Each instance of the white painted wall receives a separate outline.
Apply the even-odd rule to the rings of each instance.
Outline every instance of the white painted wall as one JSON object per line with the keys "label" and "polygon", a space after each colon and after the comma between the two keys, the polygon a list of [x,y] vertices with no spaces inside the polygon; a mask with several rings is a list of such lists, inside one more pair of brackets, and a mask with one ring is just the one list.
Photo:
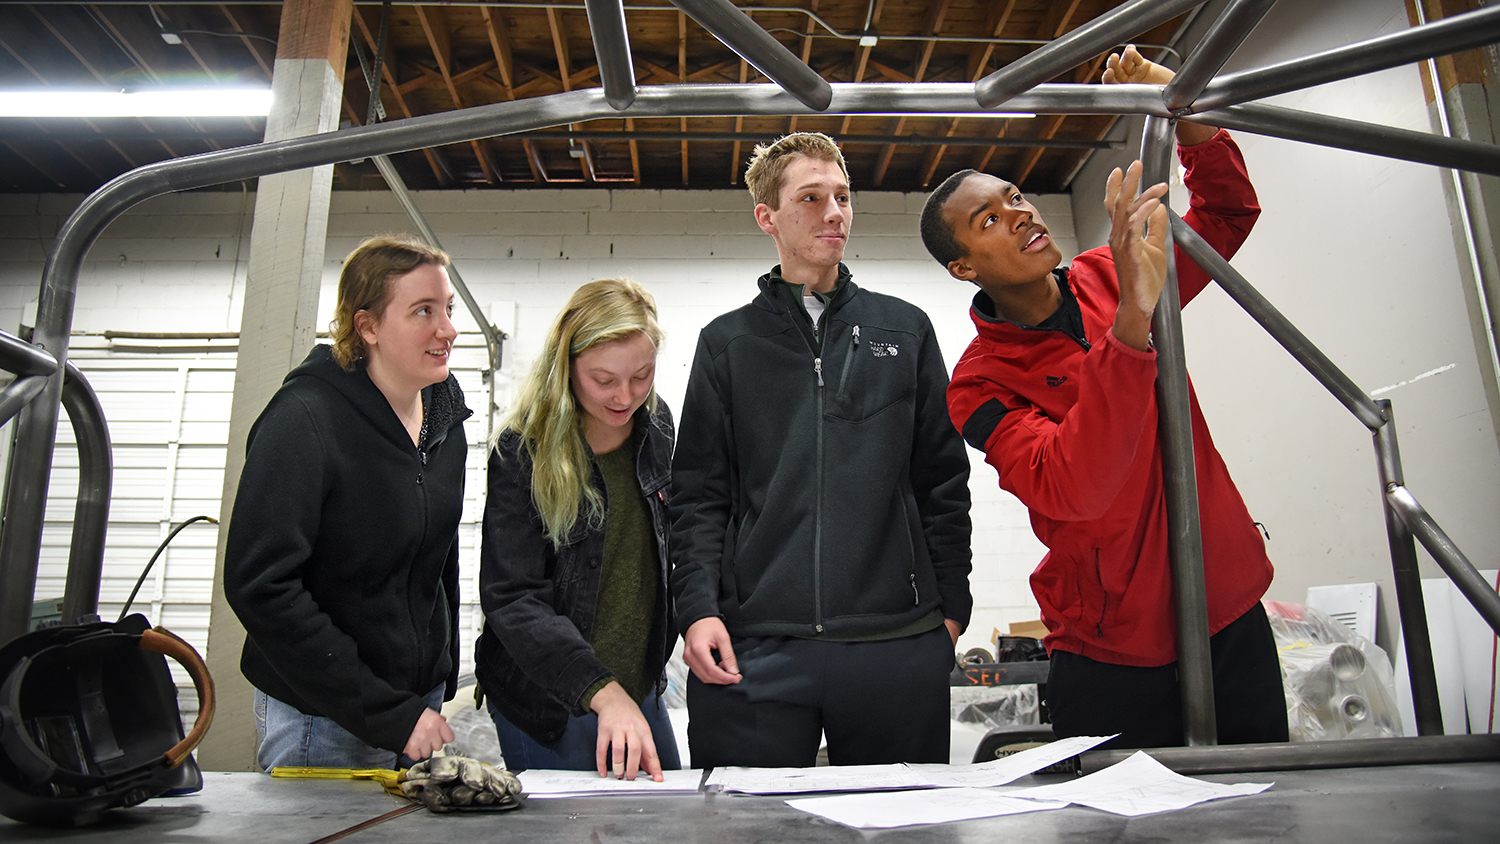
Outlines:
{"label": "white painted wall", "polygon": [[[1432,167],[1237,132],[1264,210],[1259,224],[1232,264],[1366,392],[1392,401],[1408,487],[1478,567],[1492,567],[1500,540],[1500,458],[1471,339],[1440,170]],[[1277,574],[1268,597],[1302,603],[1308,586],[1373,581],[1381,586],[1380,644],[1390,647],[1399,626],[1371,435],[1221,291],[1212,287],[1184,311],[1188,364],[1215,438],[1254,516],[1267,526]],[[1401,0],[1327,0],[1275,6],[1224,67],[1226,71],[1249,69],[1405,29],[1409,25]],[[1270,104],[1425,132],[1431,130],[1417,66],[1406,66],[1268,99]],[[1106,236],[1100,204],[1104,175],[1130,154],[1096,155],[1074,185],[1074,202],[1081,243],[1099,243]],[[1441,576],[1436,564],[1419,548],[1425,577]],[[1176,187],[1173,207],[1186,208],[1186,194]]]}
{"label": "white painted wall", "polygon": [[[747,302],[757,291],[755,280],[777,261],[773,241],[757,228],[744,191],[687,192],[573,190],[565,191],[418,193],[417,202],[478,301],[515,315],[498,384],[503,388],[529,365],[552,318],[576,286],[594,278],[626,274],[645,283],[656,297],[668,339],[658,369],[658,390],[675,409],[680,405],[699,328],[714,316]],[[93,249],[79,283],[74,331],[236,331],[239,325],[254,193],[218,192],[158,197],[135,208],[107,229]],[[974,334],[966,312],[973,288],[952,279],[922,248],[916,225],[924,195],[856,192],[852,236],[846,258],[858,284],[913,301],[929,313],[942,340],[945,360],[951,365]],[[976,614],[960,649],[990,645],[991,631],[1038,617],[1026,578],[1043,553],[1020,506],[996,485],[993,469],[974,459]],[[44,256],[58,227],[82,198],[75,196],[12,197],[0,211],[0,325],[14,331],[28,302],[34,304]],[[385,192],[341,192],[333,195],[319,326],[329,320],[340,261],[365,235],[413,229],[393,197]],[[1075,254],[1069,198],[1054,196],[1035,198],[1067,255]],[[460,330],[478,330],[467,315],[460,316]]]}

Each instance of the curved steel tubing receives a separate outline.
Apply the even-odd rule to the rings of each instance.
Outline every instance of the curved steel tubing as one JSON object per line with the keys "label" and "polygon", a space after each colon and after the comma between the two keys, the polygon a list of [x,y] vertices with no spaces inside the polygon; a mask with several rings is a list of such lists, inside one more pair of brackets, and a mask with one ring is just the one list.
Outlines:
{"label": "curved steel tubing", "polygon": [[66,409],[75,434],[79,460],[79,480],[62,608],[62,623],[70,624],[97,613],[112,485],[112,450],[106,419],[96,393],[82,372],[70,362],[66,364],[61,406]]}
{"label": "curved steel tubing", "polygon": [[1404,524],[1429,552],[1461,592],[1496,633],[1500,635],[1500,596],[1478,571],[1404,485],[1392,483],[1385,490],[1386,500]]}

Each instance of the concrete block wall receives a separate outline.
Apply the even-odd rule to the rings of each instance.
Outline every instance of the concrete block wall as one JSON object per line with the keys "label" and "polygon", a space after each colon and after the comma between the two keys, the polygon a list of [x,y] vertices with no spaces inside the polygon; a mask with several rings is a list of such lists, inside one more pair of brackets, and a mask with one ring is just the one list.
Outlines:
{"label": "concrete block wall", "polygon": [[[502,327],[511,332],[498,381],[501,394],[529,365],[554,315],[577,285],[596,278],[627,275],[645,283],[656,297],[667,338],[658,369],[658,392],[675,408],[679,407],[699,330],[708,320],[753,298],[756,279],[776,262],[774,244],[755,224],[747,195],[740,191],[543,190],[519,192],[480,191],[419,193],[415,200],[478,302],[507,317]],[[79,284],[74,331],[238,331],[254,202],[251,190],[172,195],[145,201],[108,227],[90,252]],[[940,337],[949,368],[974,334],[966,311],[974,288],[953,279],[927,255],[916,232],[923,194],[855,193],[852,234],[846,258],[858,284],[912,301],[928,312]],[[1018,502],[998,488],[995,472],[973,453],[975,617],[960,647],[988,646],[992,630],[1038,617],[1026,578],[1043,553]],[[12,330],[32,317],[44,260],[58,230],[81,196],[13,197],[0,212],[0,326]],[[329,322],[340,261],[366,235],[415,230],[393,197],[385,192],[343,192],[333,194],[319,326]],[[1047,196],[1034,199],[1068,258],[1077,252],[1069,196]],[[477,322],[462,312],[460,329],[477,332]]]}

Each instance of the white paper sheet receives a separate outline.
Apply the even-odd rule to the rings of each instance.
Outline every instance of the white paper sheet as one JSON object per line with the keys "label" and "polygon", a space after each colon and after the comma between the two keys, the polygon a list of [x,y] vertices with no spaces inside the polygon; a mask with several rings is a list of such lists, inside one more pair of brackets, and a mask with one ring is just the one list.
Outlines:
{"label": "white paper sheet", "polygon": [[703,770],[663,771],[664,781],[658,783],[642,772],[633,781],[600,776],[594,771],[569,771],[538,769],[531,769],[517,774],[527,798],[550,798],[574,796],[590,796],[632,794],[676,794],[697,792],[702,778]]}
{"label": "white paper sheet", "polygon": [[1135,816],[1180,809],[1205,801],[1259,793],[1271,787],[1272,783],[1219,784],[1185,777],[1170,770],[1145,753],[1139,751],[1122,762],[1070,782],[1007,792],[1007,797],[1071,802],[1122,815]]}
{"label": "white paper sheet", "polygon": [[1068,803],[1033,800],[1018,800],[996,792],[973,788],[943,788],[898,793],[860,794],[790,799],[786,801],[789,806],[854,828],[871,829],[942,823],[1019,813],[1064,808]]}
{"label": "white paper sheet", "polygon": [[933,788],[989,787],[1001,785],[1081,753],[1114,736],[1062,739],[1000,759],[974,765],[900,764],[853,766],[826,766],[807,768],[715,768],[704,785],[719,785],[723,791],[756,794],[781,794],[841,791],[854,792]]}
{"label": "white paper sheet", "polygon": [[704,785],[719,785],[724,791],[754,794],[777,794],[837,791],[855,792],[900,789],[929,788],[934,784],[902,764],[875,765],[825,766],[802,768],[751,768],[735,767],[715,768]]}
{"label": "white paper sheet", "polygon": [[1002,785],[1082,753],[1115,736],[1098,737],[1077,737],[1061,739],[998,759],[971,765],[922,764],[909,766],[937,787],[963,787],[982,788]]}

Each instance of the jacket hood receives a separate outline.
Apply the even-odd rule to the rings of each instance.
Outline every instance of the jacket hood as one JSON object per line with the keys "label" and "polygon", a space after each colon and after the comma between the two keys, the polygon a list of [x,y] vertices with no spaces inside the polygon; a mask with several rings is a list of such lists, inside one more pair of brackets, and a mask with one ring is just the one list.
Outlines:
{"label": "jacket hood", "polygon": [[[317,343],[301,364],[288,372],[283,384],[291,388],[301,379],[315,379],[332,387],[375,427],[386,435],[409,444],[409,438],[384,395],[369,377],[363,361],[357,362],[353,370],[347,372],[334,360],[330,345]],[[423,392],[429,440],[437,440],[472,414],[454,375],[450,372],[446,380],[425,388]]]}

